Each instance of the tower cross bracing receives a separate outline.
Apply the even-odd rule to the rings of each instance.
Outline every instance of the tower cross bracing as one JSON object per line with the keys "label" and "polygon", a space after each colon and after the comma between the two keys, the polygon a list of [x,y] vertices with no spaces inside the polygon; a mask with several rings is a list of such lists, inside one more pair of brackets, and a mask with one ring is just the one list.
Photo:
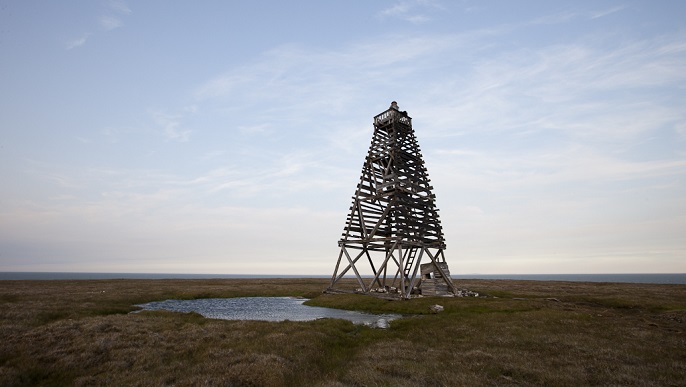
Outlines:
{"label": "tower cross bracing", "polygon": [[[340,250],[329,289],[333,291],[340,290],[337,285],[339,280],[352,271],[357,280],[361,292],[399,293],[401,298],[409,298],[413,292],[421,291],[422,282],[432,284],[431,289],[443,288],[455,294],[455,288],[451,280],[444,254],[445,242],[432,187],[412,125],[412,120],[406,112],[399,110],[395,101],[390,108],[374,117],[374,131],[370,147],[362,168],[362,172],[339,244]],[[361,268],[370,269],[371,275],[362,276]]]}

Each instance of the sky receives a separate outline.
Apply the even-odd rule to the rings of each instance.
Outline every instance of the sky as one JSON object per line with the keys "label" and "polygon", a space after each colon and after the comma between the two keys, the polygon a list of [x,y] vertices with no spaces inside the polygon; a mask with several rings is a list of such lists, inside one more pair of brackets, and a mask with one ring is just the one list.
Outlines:
{"label": "sky", "polygon": [[686,265],[686,2],[622,0],[572,1],[413,0],[345,1],[122,1],[116,0],[0,1],[0,271],[330,275],[339,252],[338,244],[373,133],[372,117],[386,110],[393,99],[410,115],[434,189],[447,245],[445,255],[453,275],[477,274],[602,273],[685,273]]}

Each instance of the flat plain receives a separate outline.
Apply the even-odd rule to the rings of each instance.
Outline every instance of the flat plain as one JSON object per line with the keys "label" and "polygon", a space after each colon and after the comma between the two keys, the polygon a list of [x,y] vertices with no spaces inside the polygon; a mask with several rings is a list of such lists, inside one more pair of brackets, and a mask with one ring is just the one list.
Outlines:
{"label": "flat plain", "polygon": [[[686,285],[495,280],[458,280],[456,285],[488,296],[476,298],[423,297],[405,301],[391,301],[356,294],[322,294],[328,279],[231,279],[0,281],[0,386],[43,385],[110,385],[361,386],[544,385],[567,386],[590,385],[673,386],[686,385]],[[136,304],[159,300],[245,296],[294,296],[311,298],[307,304],[382,313],[402,313],[408,316],[391,322],[389,329],[375,329],[341,320],[327,319],[305,322],[238,321],[207,319],[199,315],[158,311],[133,312]],[[428,308],[436,303],[444,306],[444,311],[433,315]]]}

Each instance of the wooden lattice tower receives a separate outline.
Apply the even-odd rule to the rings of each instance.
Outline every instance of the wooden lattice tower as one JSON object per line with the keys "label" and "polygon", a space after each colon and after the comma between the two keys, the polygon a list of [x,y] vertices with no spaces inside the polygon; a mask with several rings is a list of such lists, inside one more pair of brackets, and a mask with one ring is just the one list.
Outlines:
{"label": "wooden lattice tower", "polygon": [[[346,291],[338,286],[339,280],[352,269],[362,292],[399,293],[401,298],[409,298],[413,291],[422,291],[422,281],[428,290],[423,293],[435,293],[435,289],[442,289],[446,292],[456,293],[444,256],[445,242],[429,178],[412,125],[411,118],[393,102],[390,108],[374,117],[374,132],[369,151],[363,166],[361,178],[356,190],[342,237],[339,241],[340,251],[328,291]],[[371,277],[364,278],[357,268],[368,263],[371,270]]]}

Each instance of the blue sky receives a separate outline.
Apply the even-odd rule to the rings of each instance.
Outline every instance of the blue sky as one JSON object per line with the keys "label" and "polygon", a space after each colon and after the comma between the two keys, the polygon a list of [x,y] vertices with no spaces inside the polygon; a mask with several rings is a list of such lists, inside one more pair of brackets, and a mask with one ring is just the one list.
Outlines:
{"label": "blue sky", "polygon": [[244,1],[100,1],[0,1],[0,224],[0,271],[331,274],[338,254],[337,246],[373,131],[372,118],[395,100],[411,117],[436,194],[447,244],[446,257],[453,273],[601,273],[686,272],[686,12],[686,3],[679,1]]}

